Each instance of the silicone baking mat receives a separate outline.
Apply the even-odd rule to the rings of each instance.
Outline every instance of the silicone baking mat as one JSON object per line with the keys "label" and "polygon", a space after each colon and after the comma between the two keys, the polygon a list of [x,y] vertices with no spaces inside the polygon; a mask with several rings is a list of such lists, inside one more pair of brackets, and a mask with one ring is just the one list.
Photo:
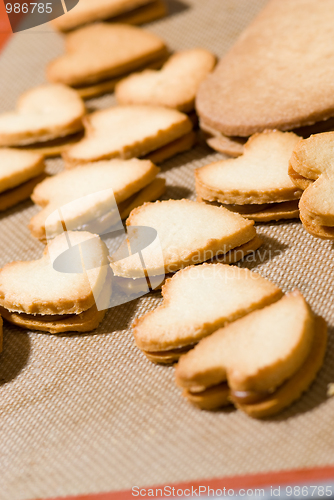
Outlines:
{"label": "silicone baking mat", "polygon": [[[0,499],[5,500],[23,500],[126,490],[139,486],[181,483],[206,484],[212,478],[223,478],[214,484],[267,484],[294,479],[300,481],[334,477],[334,441],[333,424],[334,400],[326,396],[328,384],[334,382],[333,243],[313,238],[296,222],[257,225],[258,230],[266,242],[253,258],[239,265],[258,271],[287,291],[298,287],[317,314],[321,314],[329,323],[329,343],[324,366],[309,391],[293,406],[277,417],[263,421],[252,420],[242,413],[231,409],[212,413],[197,410],[184,401],[173,379],[174,369],[151,364],[134,345],[131,329],[132,320],[159,305],[161,294],[155,293],[109,310],[100,328],[91,334],[54,336],[21,330],[5,323],[3,352],[0,356]],[[222,56],[264,4],[265,0],[175,0],[168,2],[170,15],[146,27],[163,37],[172,50],[203,46]],[[3,49],[0,59],[0,112],[12,109],[21,92],[45,81],[45,64],[63,51],[62,38],[47,25],[13,35]],[[0,215],[0,266],[12,261],[39,258],[44,246],[31,237],[27,224],[38,209],[30,202],[26,202]],[[168,188],[165,198],[194,198],[194,169],[222,157],[203,144],[162,164],[162,175],[167,178]],[[112,95],[88,101],[89,109],[102,108],[114,103]],[[47,161],[49,173],[62,169],[61,159]],[[131,493],[115,493],[100,498],[131,498]],[[291,469],[319,469],[290,474]]]}

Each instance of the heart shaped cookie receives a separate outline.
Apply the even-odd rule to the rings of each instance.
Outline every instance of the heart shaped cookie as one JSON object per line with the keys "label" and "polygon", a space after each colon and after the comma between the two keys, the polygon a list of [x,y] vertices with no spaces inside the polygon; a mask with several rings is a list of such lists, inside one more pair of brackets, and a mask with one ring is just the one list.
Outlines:
{"label": "heart shaped cookie", "polygon": [[[13,313],[32,315],[45,316],[57,316],[79,315],[95,306],[96,300],[102,292],[108,269],[106,265],[108,252],[106,246],[98,236],[87,232],[73,232],[69,231],[58,236],[49,242],[45,249],[41,259],[28,262],[13,262],[5,266],[0,272],[0,298],[1,314],[6,317],[5,311]],[[58,271],[55,266],[57,259],[74,247],[76,252],[68,254],[66,270]]]}
{"label": "heart shaped cookie", "polygon": [[203,338],[211,334],[219,328],[247,314],[251,311],[258,309],[278,300],[282,295],[281,290],[275,285],[258,274],[245,269],[223,264],[203,264],[198,266],[192,266],[180,271],[167,281],[162,290],[164,300],[163,304],[134,322],[134,335],[137,346],[153,361],[163,363],[170,363],[176,360]]}
{"label": "heart shaped cookie", "polygon": [[306,230],[316,237],[327,239],[334,239],[334,202],[333,198],[334,182],[334,132],[326,132],[328,133],[317,134],[299,142],[292,154],[290,161],[290,176],[295,185],[304,190],[299,203],[300,217]]}
{"label": "heart shaped cookie", "polygon": [[[223,208],[214,207],[185,199],[183,200],[170,200],[146,204],[132,211],[126,223],[129,231],[132,227],[144,226],[152,228],[156,231],[159,239],[159,245],[148,246],[143,253],[147,274],[152,277],[167,273],[173,273],[184,267],[201,263],[210,259],[228,254],[231,250],[235,250],[256,239],[256,232],[252,221],[248,221],[238,214],[234,214]],[[125,278],[140,278],[142,274],[142,265],[135,254],[123,260],[114,261],[111,256],[111,265],[115,275]],[[136,237],[134,233],[131,244],[136,246]],[[162,251],[163,263],[162,268],[160,257]],[[138,246],[140,242],[140,234],[138,234]],[[256,248],[262,244],[258,243]]]}
{"label": "heart shaped cookie", "polygon": [[83,86],[109,79],[120,78],[139,68],[144,68],[146,64],[165,57],[167,53],[166,45],[159,37],[140,28],[119,24],[100,23],[87,26],[67,35],[65,41],[66,53],[49,64],[47,70],[47,79],[52,82],[60,82],[72,86]]}
{"label": "heart shaped cookie", "polygon": [[121,104],[136,104],[159,105],[177,109],[184,112],[190,112],[194,107],[195,97],[199,86],[206,76],[211,72],[215,65],[216,60],[214,55],[208,51],[204,49],[197,48],[176,53],[168,60],[160,71],[146,70],[141,73],[131,75],[120,82],[116,86],[115,93],[117,101]]}
{"label": "heart shaped cookie", "polygon": [[[67,168],[80,164],[113,158],[121,158],[126,159],[134,157],[148,157],[152,154],[163,153],[163,155],[154,159],[160,160],[192,147],[194,142],[191,121],[186,115],[178,111],[155,106],[141,106],[117,106],[93,113],[84,119],[86,134],[82,141],[71,148],[63,155]],[[191,141],[182,142],[190,135]]]}
{"label": "heart shaped cookie", "polygon": [[193,350],[181,357],[176,369],[176,383],[185,389],[184,396],[191,402],[203,409],[214,409],[231,403],[251,416],[259,418],[270,416],[277,413],[299,398],[312,382],[321,366],[325,353],[327,337],[327,327],[323,318],[315,318],[302,295],[297,291],[287,295],[280,300],[260,310],[256,310],[236,321],[218,330],[209,337],[202,340]]}
{"label": "heart shaped cookie", "polygon": [[268,131],[251,137],[244,147],[244,153],[239,158],[218,161],[197,169],[195,172],[198,201],[204,201],[209,203],[220,204],[233,211],[241,213],[245,217],[257,221],[266,221],[295,218],[299,216],[298,201],[302,193],[291,180],[288,173],[289,160],[292,152],[301,138],[293,133],[274,131]]}
{"label": "heart shaped cookie", "polygon": [[74,90],[60,84],[46,84],[32,89],[23,94],[18,101],[16,111],[4,113],[0,115],[0,146],[21,146],[45,142],[56,138],[65,137],[75,133],[83,129],[82,119],[86,112],[84,103]]}
{"label": "heart shaped cookie", "polygon": [[[134,205],[140,205],[153,195],[154,200],[156,194],[160,196],[165,187],[164,179],[159,179],[160,190],[156,193],[153,188],[159,169],[148,160],[117,160],[113,160],[88,164],[64,171],[45,180],[36,186],[32,195],[32,200],[44,209],[31,219],[29,226],[33,236],[45,242],[46,236],[45,225],[48,218],[48,238],[52,238],[63,232],[63,226],[64,222],[67,229],[76,230],[92,226],[91,233],[94,229],[100,234],[104,233],[102,225],[106,230],[118,222],[128,211]],[[60,209],[62,214],[62,220],[57,216],[52,222],[51,213]]]}

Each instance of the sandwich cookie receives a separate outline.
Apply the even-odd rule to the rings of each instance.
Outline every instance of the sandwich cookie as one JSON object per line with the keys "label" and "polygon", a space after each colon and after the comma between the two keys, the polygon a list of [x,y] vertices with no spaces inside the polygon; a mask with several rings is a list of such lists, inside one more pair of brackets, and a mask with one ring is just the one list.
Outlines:
{"label": "sandwich cookie", "polygon": [[[248,138],[242,137],[229,137],[215,130],[200,119],[200,127],[208,145],[213,149],[217,151],[232,157],[236,157],[241,156],[244,152],[244,148]],[[296,135],[307,139],[311,135],[334,130],[334,118],[330,118],[316,123],[312,125],[300,127],[292,130]]]}
{"label": "sandwich cookie", "polygon": [[204,49],[196,48],[175,53],[169,58],[160,71],[146,70],[141,73],[131,75],[120,82],[116,86],[115,92],[116,98],[119,104],[134,104],[157,105],[176,109],[186,113],[193,111],[197,91],[200,84],[213,69],[216,62],[215,56],[210,52]]}
{"label": "sandwich cookie", "polygon": [[[80,166],[60,173],[45,180],[36,186],[32,195],[32,200],[43,209],[31,219],[29,227],[33,236],[45,242],[47,237],[52,238],[62,233],[64,222],[67,229],[76,230],[87,230],[102,234],[118,222],[122,218],[126,218],[132,209],[141,205],[145,202],[154,200],[162,195],[165,189],[165,180],[156,176],[160,170],[151,161],[138,159],[124,160],[115,159]],[[51,214],[60,209],[62,213],[62,220],[59,216],[52,219]],[[47,234],[46,236],[46,220],[47,222]]]}
{"label": "sandwich cookie", "polygon": [[[110,283],[107,283],[108,266],[106,266],[108,251],[106,246],[98,236],[87,232],[67,232],[58,236],[47,244],[41,259],[35,261],[10,263],[0,270],[0,314],[9,322],[24,328],[52,333],[77,332],[86,332],[95,329],[103,319],[111,291]],[[101,309],[101,304],[106,304],[105,308]]]}
{"label": "sandwich cookie", "polygon": [[323,362],[327,339],[327,326],[323,318],[315,317],[299,291],[294,291],[277,302],[255,311],[216,331],[209,337],[202,340],[193,350],[181,357],[176,369],[176,383],[184,389],[183,395],[192,403],[202,409],[211,410],[232,404],[252,417],[259,418],[267,417],[278,413],[298,399],[308,388],[314,379]]}
{"label": "sandwich cookie", "polygon": [[153,311],[136,320],[133,325],[134,336],[137,345],[152,362],[168,364],[177,361],[180,356],[194,347],[201,339],[210,335],[219,328],[236,320],[254,310],[259,309],[280,299],[283,292],[275,285],[258,274],[242,268],[221,264],[205,264],[197,266],[191,266],[176,273],[162,288],[163,304]]}
{"label": "sandwich cookie", "polygon": [[45,171],[45,165],[43,157],[38,154],[9,148],[0,148],[0,211],[5,210],[29,198],[35,186],[45,178],[44,169]]}
{"label": "sandwich cookie", "polygon": [[165,16],[167,11],[163,0],[94,0],[94,3],[90,0],[81,0],[76,6],[65,14],[52,21],[53,28],[64,32],[75,29],[84,25],[100,21],[107,20],[113,22],[121,22],[127,24],[142,24]]}
{"label": "sandwich cookie", "polygon": [[269,131],[260,134],[256,134],[249,139],[245,145],[243,155],[238,158],[218,161],[195,170],[197,196],[199,201],[205,201],[206,203],[221,204],[228,209],[241,214],[246,218],[262,222],[299,217],[298,201],[302,193],[295,185],[290,178],[288,172],[289,159],[300,138],[293,133],[274,131]]}
{"label": "sandwich cookie", "polygon": [[225,154],[232,157],[238,157],[244,153],[244,148],[247,138],[239,137],[229,137],[221,133],[205,123],[201,118],[199,121],[199,125],[207,145],[218,152]]}
{"label": "sandwich cookie", "polygon": [[[248,221],[241,216],[224,208],[211,206],[184,199],[185,200],[170,200],[152,203],[147,203],[132,211],[126,222],[129,237],[130,255],[122,259],[119,252],[110,257],[111,267],[120,287],[131,292],[134,287],[146,285],[146,277],[149,278],[150,288],[154,289],[161,285],[167,275],[174,273],[182,268],[210,260],[231,263],[235,262],[254,252],[263,243],[257,236],[253,221]],[[157,238],[153,243],[146,246],[141,244],[141,233],[135,229],[139,227],[148,227],[157,232]],[[144,247],[142,254],[145,266],[143,270],[142,261],[134,249]]]}
{"label": "sandwich cookie", "polygon": [[55,156],[66,150],[69,144],[73,143],[81,137],[80,133],[83,129],[82,120],[86,112],[84,104],[80,97],[70,88],[61,84],[46,84],[32,89],[23,94],[18,101],[16,111],[7,112],[0,115],[0,147],[18,147],[27,148],[32,152],[40,153],[44,156]]}
{"label": "sandwich cookie", "polygon": [[196,101],[196,107],[202,123],[227,137],[246,137],[268,129],[291,130],[326,120],[334,116],[334,103],[332,98],[334,90],[334,53],[330,49],[334,34],[334,28],[331,18],[328,14],[333,9],[332,0],[317,2],[313,0],[270,0],[263,10],[243,33],[228,53],[222,58],[214,71],[200,86]]}
{"label": "sandwich cookie", "polygon": [[299,142],[293,152],[290,160],[289,173],[292,181],[298,188],[303,190],[299,205],[301,221],[308,232],[317,237],[324,239],[334,239],[334,202],[333,198],[334,182],[334,132],[328,132],[326,133],[318,134]]}
{"label": "sandwich cookie", "polygon": [[149,159],[155,163],[161,162],[180,152],[190,149],[194,145],[195,137],[190,119],[184,114],[179,111],[156,106],[118,106],[95,112],[84,119],[85,137],[77,144],[63,154],[66,168],[70,168],[79,164],[114,158],[128,159],[133,157]]}
{"label": "sandwich cookie", "polygon": [[49,64],[47,70],[48,81],[66,84],[76,89],[78,93],[84,97],[89,97],[113,90],[115,83],[135,70],[141,70],[152,64],[156,67],[161,66],[167,57],[168,52],[164,42],[157,36],[140,28],[123,24],[98,23],[80,29],[66,35],[65,40],[66,53]]}

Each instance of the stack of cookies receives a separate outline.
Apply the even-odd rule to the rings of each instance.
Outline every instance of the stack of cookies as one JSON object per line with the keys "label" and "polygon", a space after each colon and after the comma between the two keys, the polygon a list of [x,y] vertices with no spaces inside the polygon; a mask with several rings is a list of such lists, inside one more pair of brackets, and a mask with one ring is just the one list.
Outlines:
{"label": "stack of cookies", "polygon": [[47,69],[47,77],[49,81],[68,85],[76,89],[81,97],[86,98],[112,91],[118,81],[135,70],[147,68],[159,68],[166,59],[168,52],[167,48],[163,40],[154,34],[140,28],[123,24],[98,23],[81,28],[64,36],[66,53],[50,63]]}
{"label": "stack of cookies", "polygon": [[242,154],[245,139],[251,135],[268,129],[295,130],[300,135],[310,135],[315,129],[307,130],[308,126],[318,124],[321,131],[332,130],[334,113],[333,95],[334,89],[334,52],[328,49],[332,44],[333,36],[332,18],[327,14],[333,9],[332,0],[317,2],[313,0],[270,0],[264,9],[244,32],[233,47],[220,61],[214,72],[203,82],[198,93],[196,103],[202,129],[211,136],[208,143],[218,151],[236,156]]}
{"label": "stack of cookies", "polygon": [[323,362],[327,339],[327,327],[323,318],[316,318],[300,293],[296,291],[287,295],[280,300],[260,310],[254,311],[248,315],[218,330],[211,336],[202,340],[193,350],[181,358],[176,370],[176,383],[184,389],[183,394],[190,402],[203,409],[211,410],[232,404],[252,417],[261,418],[274,415],[298,399],[313,381]]}
{"label": "stack of cookies", "polygon": [[20,98],[14,111],[0,114],[0,147],[18,147],[47,156],[57,156],[82,136],[78,133],[83,130],[82,120],[86,112],[85,105],[77,93],[67,86],[60,84],[45,84],[25,92]]}
{"label": "stack of cookies", "polygon": [[[120,218],[126,218],[133,208],[141,205],[145,202],[154,200],[161,196],[165,189],[165,179],[156,177],[160,170],[152,162],[145,160],[131,159],[133,160],[115,160],[103,161],[92,164],[88,163],[60,173],[41,182],[33,191],[32,200],[38,205],[42,207],[42,211],[37,214],[31,219],[29,227],[33,236],[44,242],[62,233],[65,225],[67,229],[76,230],[86,230],[103,234],[120,222]],[[62,217],[52,217],[53,212],[61,210]]]}
{"label": "stack of cookies", "polygon": [[[68,232],[60,235],[48,243],[40,260],[26,262],[13,262],[5,266],[0,272],[0,314],[9,322],[26,329],[52,333],[79,332],[86,332],[95,329],[102,320],[108,307],[111,290],[108,279],[107,248],[97,235],[86,232]],[[64,253],[66,258],[64,263]]]}
{"label": "stack of cookies", "polygon": [[292,152],[301,139],[295,134],[290,132],[268,131],[263,133],[253,135],[245,145],[243,154],[239,158],[218,161],[207,165],[195,171],[197,200],[216,205],[222,205],[232,211],[240,213],[246,218],[261,222],[285,219],[293,219],[299,216],[298,203],[302,192],[289,177],[288,170],[289,162]]}
{"label": "stack of cookies", "polygon": [[327,340],[327,326],[323,319],[314,315],[298,290],[283,297],[282,291],[272,283],[251,271],[221,264],[203,264],[180,271],[163,286],[163,304],[134,322],[134,333],[136,344],[150,360],[156,363],[169,364],[179,360],[176,370],[176,383],[184,389],[183,395],[193,404],[202,409],[211,410],[233,404],[252,417],[261,418],[276,414],[299,398],[312,382],[323,363]]}
{"label": "stack of cookies", "polygon": [[194,145],[195,139],[192,123],[188,116],[178,111],[158,106],[129,105],[113,107],[92,113],[84,119],[85,135],[82,140],[65,152],[63,156],[66,168],[71,168],[76,165],[108,159],[115,158],[129,159],[134,157],[139,158],[149,159],[155,163],[159,163],[171,157],[180,152],[188,150]]}

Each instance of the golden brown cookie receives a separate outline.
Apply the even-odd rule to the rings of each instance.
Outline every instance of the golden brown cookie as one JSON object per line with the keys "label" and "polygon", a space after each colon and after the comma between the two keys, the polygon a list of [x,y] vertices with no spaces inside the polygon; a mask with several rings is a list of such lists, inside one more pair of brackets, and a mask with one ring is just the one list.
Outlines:
{"label": "golden brown cookie", "polygon": [[[285,296],[280,300],[262,309],[253,312],[215,332],[209,337],[201,341],[192,351],[181,357],[176,370],[176,383],[185,389],[184,396],[202,409],[214,409],[232,402],[252,417],[263,418],[277,413],[300,397],[314,379],[322,364],[325,352],[327,333],[326,323],[321,319],[316,319],[301,294],[296,291]],[[231,393],[227,394],[226,382]]]}
{"label": "golden brown cookie", "polygon": [[[154,200],[163,194],[165,187],[165,179],[155,179],[160,170],[151,161],[138,159],[124,160],[112,160],[83,165],[72,169],[63,171],[37,185],[32,195],[32,200],[43,209],[31,219],[29,226],[33,236],[45,242],[46,238],[45,223],[48,219],[48,238],[52,238],[63,232],[63,225],[72,230],[81,230],[91,224],[93,229],[101,234],[106,231],[98,231],[105,221],[106,230],[119,222],[120,217],[125,218],[129,209],[139,206],[147,201]],[[61,210],[62,218],[56,216],[52,222],[50,217],[52,213]]]}
{"label": "golden brown cookie", "polygon": [[181,270],[168,280],[162,289],[164,300],[163,304],[153,311],[148,313],[134,322],[134,335],[137,346],[146,354],[154,358],[158,356],[154,361],[160,362],[159,358],[171,355],[167,362],[174,361],[184,353],[184,348],[191,348],[203,338],[210,335],[219,328],[253,311],[276,301],[282,296],[281,290],[272,283],[259,275],[248,270],[223,264],[202,264]]}
{"label": "golden brown cookie", "polygon": [[[85,232],[65,232],[49,242],[44,251],[41,259],[34,261],[8,263],[0,272],[0,306],[11,313],[23,313],[29,315],[65,316],[81,314],[94,306],[97,298],[102,291],[107,275],[107,258],[108,252],[106,246],[98,236]],[[66,263],[68,267],[67,272],[58,271],[54,266],[58,258],[71,249],[73,246],[81,253],[69,254]]]}
{"label": "golden brown cookie", "polygon": [[71,86],[94,84],[107,80],[123,76],[166,55],[167,51],[165,44],[161,39],[152,33],[137,27],[120,24],[97,23],[77,30],[65,36],[66,53],[49,64],[47,70],[48,81],[64,83]]}
{"label": "golden brown cookie", "polygon": [[160,71],[146,70],[141,73],[133,74],[129,76],[116,85],[115,93],[118,104],[136,104],[157,105],[177,109],[184,112],[191,112],[194,108],[195,98],[199,85],[215,66],[216,59],[214,55],[205,49],[197,48],[174,53]]}
{"label": "golden brown cookie", "polygon": [[268,131],[253,136],[249,139],[244,147],[244,153],[238,158],[218,161],[195,170],[196,184],[196,189],[198,200],[222,204],[233,211],[241,213],[244,217],[258,221],[267,221],[292,218],[298,217],[298,200],[301,195],[301,190],[297,188],[290,178],[288,172],[289,159],[293,150],[299,141],[299,137],[292,132]]}
{"label": "golden brown cookie", "polygon": [[293,376],[264,401],[251,404],[241,403],[235,400],[234,404],[245,412],[250,416],[256,418],[262,418],[271,416],[283,410],[299,398],[307,390],[314,380],[318,372],[322,366],[326,350],[327,342],[327,325],[324,319],[317,317],[315,320],[315,333],[309,354],[300,370],[296,372]]}
{"label": "golden brown cookie", "polygon": [[[153,228],[157,233],[157,239],[155,243],[148,246],[142,251],[148,277],[159,276],[166,273],[173,273],[184,267],[202,263],[217,256],[223,255],[234,249],[251,241],[257,236],[252,221],[248,221],[238,214],[233,213],[225,209],[211,206],[184,199],[185,200],[169,200],[152,203],[147,203],[132,211],[126,223],[128,231],[139,226]],[[117,251],[115,256],[111,256],[111,266],[115,275],[127,278],[141,278],[143,273],[142,264],[136,253],[120,260]],[[142,235],[138,232],[131,235],[131,245],[140,246]]]}
{"label": "golden brown cookie", "polygon": [[334,138],[334,132],[326,132],[328,133],[317,134],[299,142],[292,154],[290,161],[290,169],[289,171],[291,179],[298,187],[305,189],[301,197],[299,205],[300,213],[300,217],[306,230],[316,237],[327,239],[334,239],[334,203],[333,199],[334,179],[334,162],[333,158]]}
{"label": "golden brown cookie", "polygon": [[212,74],[202,83],[197,96],[197,110],[201,119],[208,125],[225,135],[246,137],[266,129],[289,130],[314,123],[334,116],[334,53],[330,49],[333,37],[333,24],[329,13],[333,9],[332,0],[317,2],[313,0],[270,0],[262,11],[241,35],[234,46],[221,60]]}
{"label": "golden brown cookie", "polygon": [[[189,139],[184,137],[192,130],[192,124],[187,115],[175,110],[154,106],[131,106],[118,106],[95,112],[85,118],[84,122],[86,133],[82,141],[71,148],[63,155],[67,169],[80,164],[114,158],[128,159],[134,157],[141,157],[150,156],[154,153],[159,153],[159,159],[166,158],[166,151],[160,152],[162,147],[170,146],[169,156],[193,144],[193,137]],[[172,142],[186,138],[186,143],[176,148]]]}
{"label": "golden brown cookie", "polygon": [[70,88],[61,84],[46,84],[31,89],[23,94],[18,101],[17,106],[15,111],[4,113],[0,115],[0,146],[15,146],[39,145],[44,146],[47,141],[67,137],[83,129],[82,120],[86,112],[84,104],[81,98]]}

